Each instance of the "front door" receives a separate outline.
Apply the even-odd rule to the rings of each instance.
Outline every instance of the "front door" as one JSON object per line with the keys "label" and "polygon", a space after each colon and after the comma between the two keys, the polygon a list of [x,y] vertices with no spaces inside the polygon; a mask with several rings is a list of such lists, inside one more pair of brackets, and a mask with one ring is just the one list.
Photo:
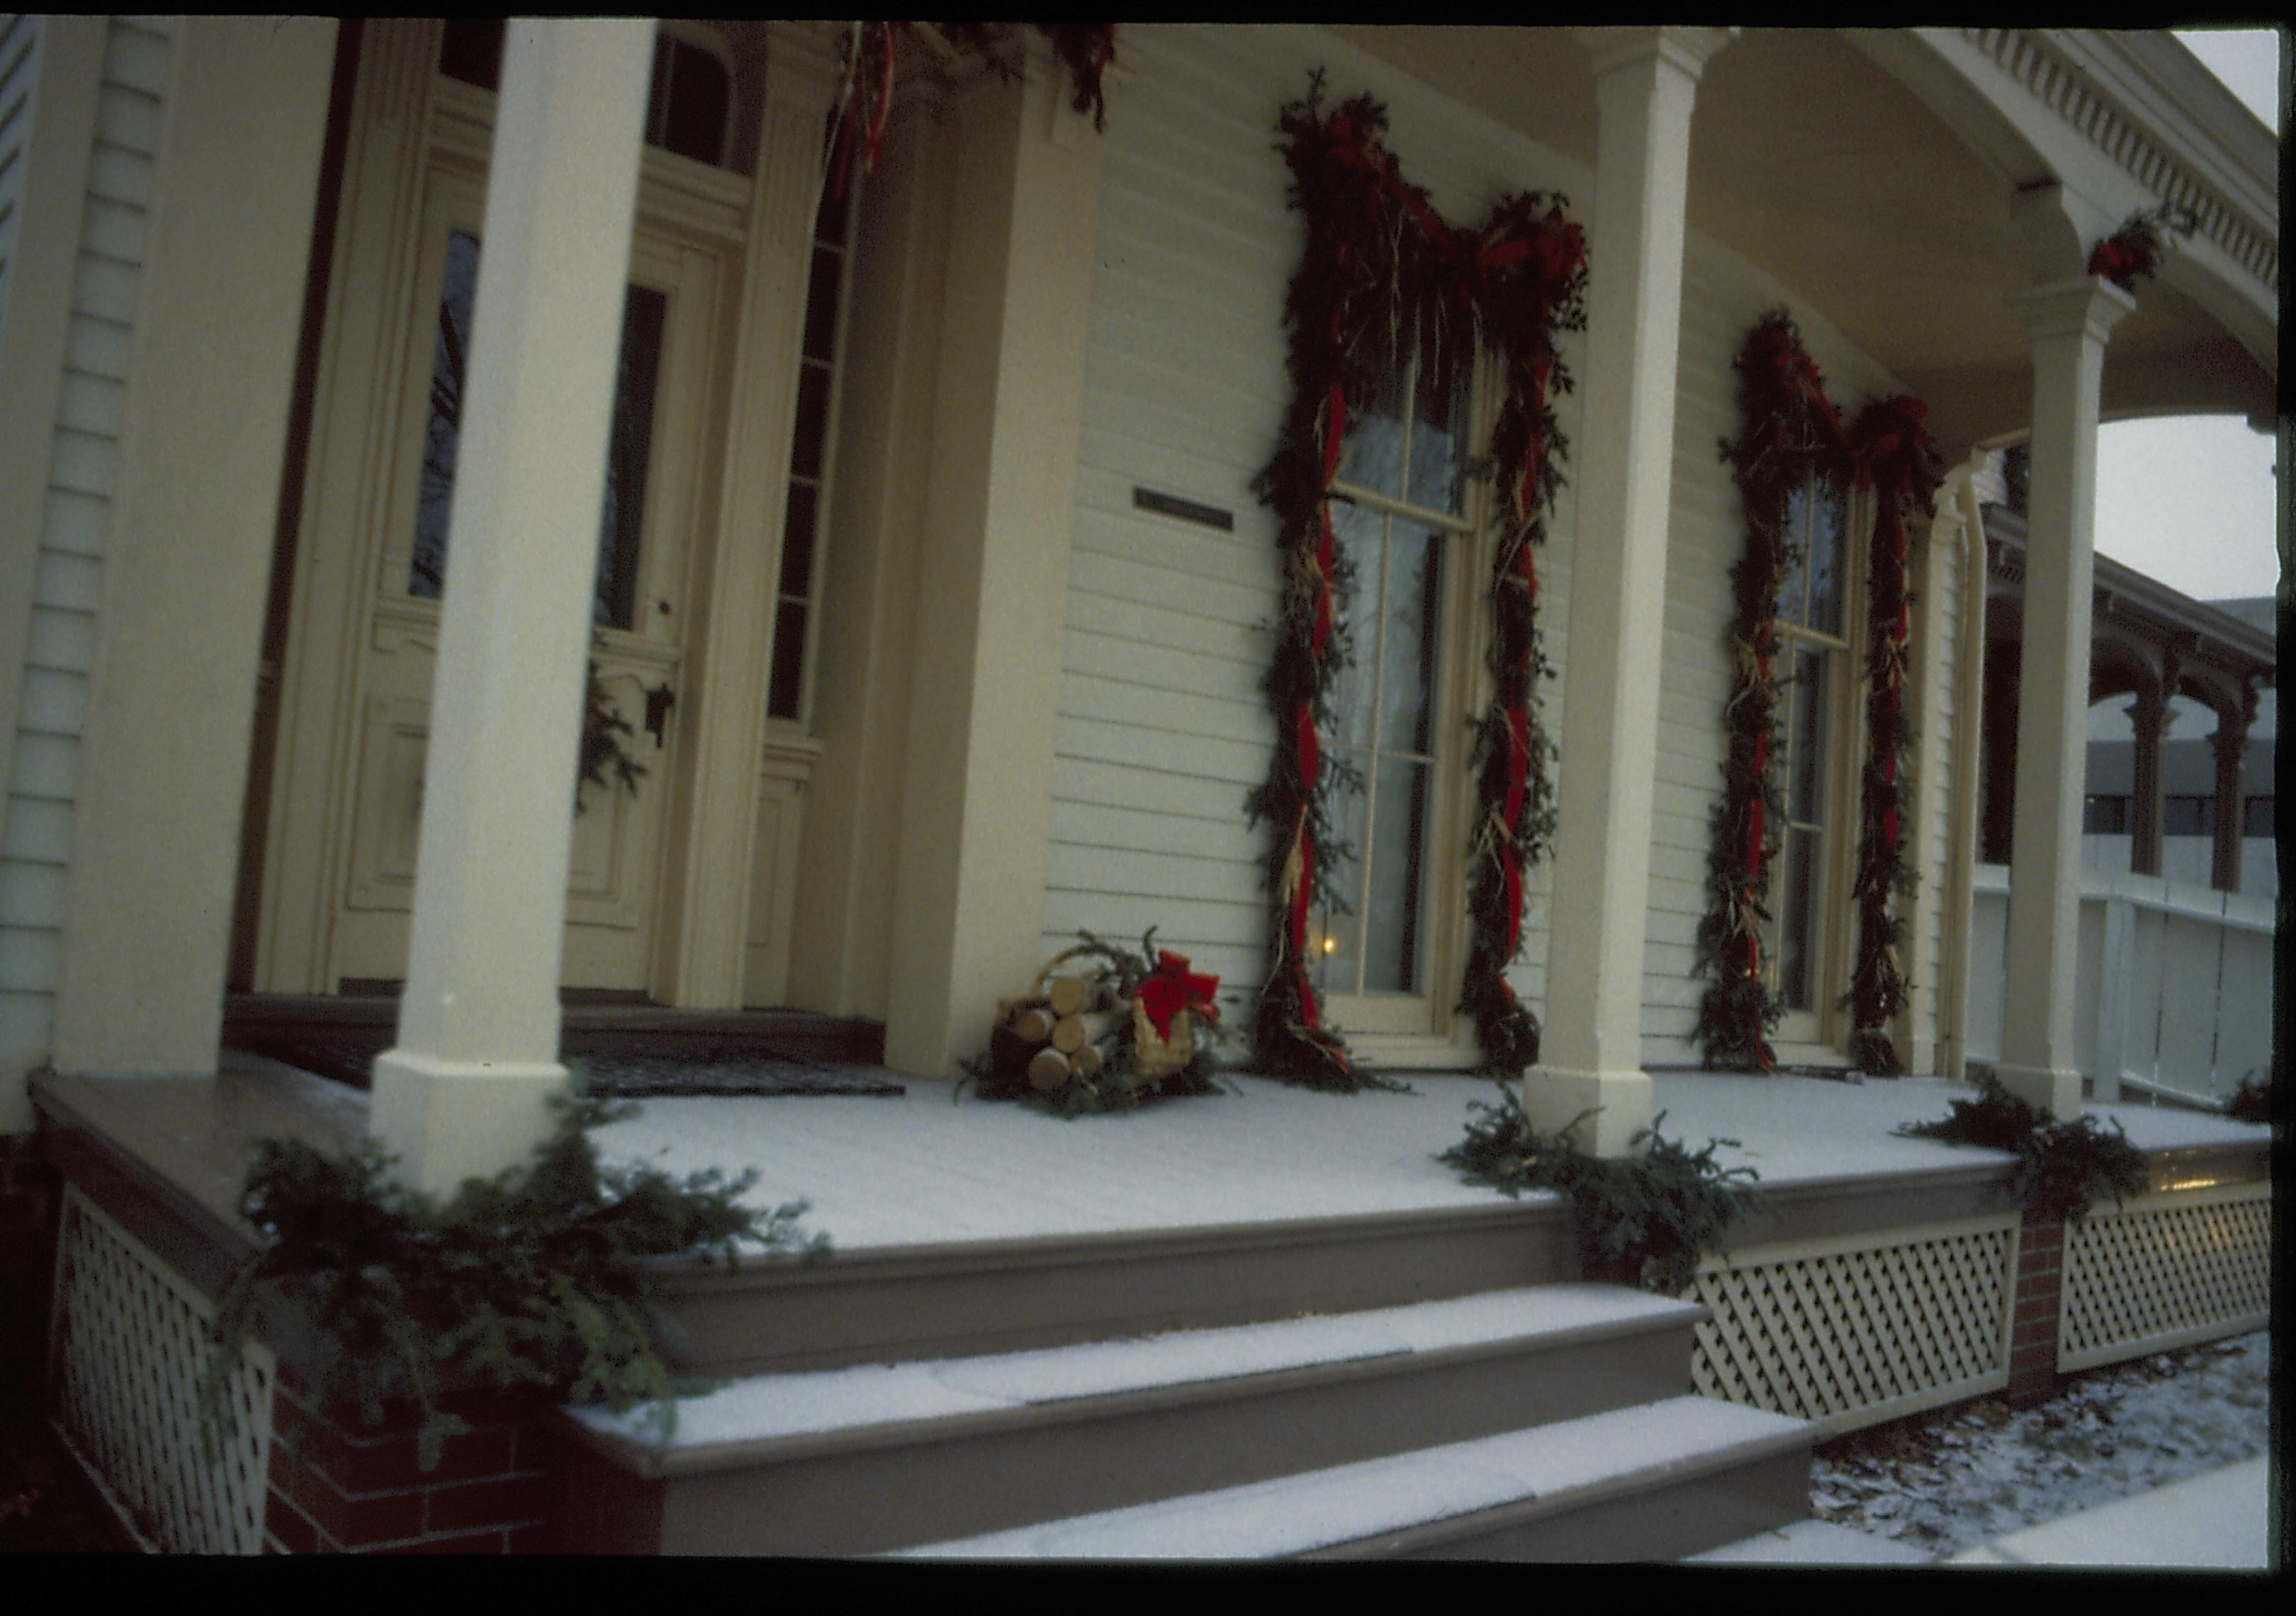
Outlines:
{"label": "front door", "polygon": [[[694,428],[687,384],[709,351],[695,339],[701,305],[678,250],[641,237],[634,250],[603,504],[592,614],[593,726],[641,771],[630,784],[611,766],[603,783],[581,785],[570,871],[563,982],[571,987],[639,990],[647,987],[684,652],[690,496]],[[417,307],[430,312],[408,332],[402,365],[428,385],[409,388],[400,418],[399,496],[385,506],[379,573],[361,652],[360,734],[350,799],[349,867],[335,925],[335,974],[341,982],[404,976],[440,600],[448,577],[447,537],[462,393],[472,343],[473,296],[482,258],[482,193],[466,181],[440,174],[426,199]]]}
{"label": "front door", "polygon": [[[366,116],[348,166],[312,443],[313,466],[282,679],[279,775],[272,792],[255,987],[273,991],[329,993],[405,979],[430,704],[454,693],[432,689],[440,605],[453,576],[447,543],[463,389],[472,346],[488,339],[472,323],[477,280],[484,270],[485,157],[493,99],[438,77],[421,117]],[[712,457],[709,420],[738,244],[681,224],[648,190],[644,183],[629,271],[591,614],[591,728],[611,738],[636,769],[630,785],[610,766],[603,784],[567,783],[567,810],[575,816],[562,980],[569,987],[644,993],[655,985],[665,848],[675,834],[679,733],[693,651],[687,626]],[[382,26],[375,44],[429,68],[430,35]],[[391,83],[387,59],[362,65],[373,83]]]}

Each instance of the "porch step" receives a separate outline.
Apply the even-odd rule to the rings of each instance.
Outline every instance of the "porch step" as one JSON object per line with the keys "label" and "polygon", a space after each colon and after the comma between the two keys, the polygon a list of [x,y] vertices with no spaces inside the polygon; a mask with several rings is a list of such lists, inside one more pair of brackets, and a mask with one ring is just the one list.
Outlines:
{"label": "porch step", "polygon": [[1809,1423],[1691,1394],[1587,1416],[1242,1486],[920,1546],[902,1557],[1089,1560],[1454,1557],[1552,1561],[1673,1560],[1783,1525],[1807,1513]]}
{"label": "porch step", "polygon": [[735,1269],[693,1259],[663,1259],[654,1266],[666,1312],[676,1327],[669,1347],[680,1372],[714,1379],[1023,1351],[1235,1325],[1263,1324],[1311,1313],[1329,1317],[1578,1280],[1569,1206],[1550,1195],[1459,1207],[906,1246],[838,1247],[816,1261],[776,1253],[743,1259]]}
{"label": "porch step", "polygon": [[[1342,1466],[1675,1399],[1688,1390],[1692,1334],[1702,1307],[1608,1286],[1573,1284],[1488,1292],[1439,1301],[1007,1354],[757,1376],[680,1404],[675,1438],[656,1445],[639,1412],[569,1411],[558,1484],[568,1546],[604,1552],[851,1555],[955,1540]],[[1785,1453],[1804,1427],[1742,1410],[1689,1399],[1726,1433],[1773,1441],[1761,1458]],[[1739,1538],[1806,1512],[1806,1434],[1796,1509],[1782,1515],[1770,1506],[1720,1513],[1716,1532],[1681,1552]],[[1710,1466],[1667,1472],[1668,1485],[1705,1474]],[[1483,1504],[1514,1503],[1552,1489],[1542,1486]]]}

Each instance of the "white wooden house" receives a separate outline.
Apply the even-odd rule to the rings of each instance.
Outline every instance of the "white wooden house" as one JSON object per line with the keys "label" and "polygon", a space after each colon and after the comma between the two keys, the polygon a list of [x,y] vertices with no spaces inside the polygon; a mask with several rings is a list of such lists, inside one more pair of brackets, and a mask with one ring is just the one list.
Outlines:
{"label": "white wooden house", "polygon": [[[879,165],[842,202],[823,185],[844,27],[778,22],[516,21],[501,45],[436,21],[19,17],[0,29],[0,1127],[20,1141],[86,1082],[215,1078],[227,993],[342,999],[405,983],[366,1123],[430,1188],[520,1159],[558,1081],[562,987],[699,1013],[779,1008],[880,1026],[885,1065],[931,1080],[980,1047],[995,1005],[1078,931],[1158,938],[1246,994],[1268,972],[1267,832],[1243,811],[1278,740],[1262,691],[1280,599],[1275,518],[1253,494],[1288,407],[1283,298],[1301,251],[1275,120],[1320,69],[1330,97],[1377,96],[1403,173],[1458,224],[1511,191],[1562,192],[1589,242],[1587,330],[1566,338],[1568,476],[1541,563],[1559,819],[1510,980],[1546,1028],[1526,1101],[1554,1123],[1600,1105],[1593,1144],[1615,1154],[1652,1113],[1650,1069],[1695,1063],[1696,940],[1724,751],[1731,587],[1745,521],[1718,442],[1739,430],[1731,361],[1767,310],[1790,311],[1838,403],[1918,394],[1949,474],[1912,552],[1909,1003],[1892,1031],[1913,1072],[1961,1075],[1976,828],[1985,540],[1971,482],[2003,442],[2033,443],[2002,1077],[2062,1116],[2079,1111],[2074,997],[2096,424],[2103,416],[2276,410],[2278,152],[2269,134],[2165,33],[1125,26],[1097,131],[1041,41],[1008,78],[926,29],[905,34]],[[1418,636],[1389,675],[1428,739],[1361,751],[1417,808],[1357,861],[1363,929],[1325,925],[1324,1012],[1365,1064],[1418,1071],[1474,1067],[1483,1053],[1460,1011],[1471,820],[1465,720],[1479,702],[1491,518],[1475,480],[1450,508],[1365,502],[1437,537],[1380,608]],[[1795,643],[1834,672],[1807,724],[1795,834],[1807,859],[1779,1054],[1799,1067],[1848,1063],[1864,510],[1840,534],[1843,599]],[[586,660],[629,725],[643,779],[566,815]],[[2097,241],[2166,201],[2197,226],[2134,296],[2087,273]],[[1459,455],[1482,454],[1488,388],[1456,419]]]}

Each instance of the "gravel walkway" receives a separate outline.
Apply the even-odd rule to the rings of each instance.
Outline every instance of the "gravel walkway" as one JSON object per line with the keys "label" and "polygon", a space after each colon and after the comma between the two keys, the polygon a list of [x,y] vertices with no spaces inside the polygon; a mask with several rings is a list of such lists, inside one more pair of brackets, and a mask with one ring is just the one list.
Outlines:
{"label": "gravel walkway", "polygon": [[1818,1448],[1812,1470],[1813,1515],[1939,1556],[2266,1453],[2269,1443],[2271,1338],[2260,1333],[2095,1370],[2067,1381],[2049,1401],[2016,1412],[1995,1398],[1852,1434]]}

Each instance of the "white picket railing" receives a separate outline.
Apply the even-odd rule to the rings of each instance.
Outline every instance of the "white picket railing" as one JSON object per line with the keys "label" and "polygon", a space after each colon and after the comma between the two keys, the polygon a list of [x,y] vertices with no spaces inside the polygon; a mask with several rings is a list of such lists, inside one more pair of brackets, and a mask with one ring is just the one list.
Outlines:
{"label": "white picket railing", "polygon": [[[2076,1007],[2076,1060],[2099,1101],[2119,1100],[2124,1087],[2207,1105],[2221,1104],[2248,1076],[2262,1080],[2271,1070],[2274,906],[2270,900],[2144,876],[2083,871]],[[1972,1062],[1997,1062],[2003,1029],[2009,872],[2005,865],[1983,865],[1974,872],[1966,1051]]]}

